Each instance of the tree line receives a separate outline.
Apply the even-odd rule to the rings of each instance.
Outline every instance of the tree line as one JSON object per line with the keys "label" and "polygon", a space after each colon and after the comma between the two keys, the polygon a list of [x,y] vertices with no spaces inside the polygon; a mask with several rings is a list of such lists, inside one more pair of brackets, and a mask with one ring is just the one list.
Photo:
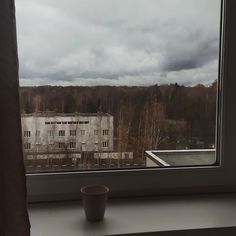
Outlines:
{"label": "tree line", "polygon": [[64,87],[56,86],[20,87],[20,97],[21,113],[27,113],[41,112],[51,111],[59,113],[94,113],[101,112],[108,113],[114,116],[114,142],[116,151],[133,151],[135,158],[143,158],[144,150],[163,149],[211,148],[215,142],[216,108],[217,84],[215,80],[210,86],[198,85],[191,87],[176,84],[164,85],[157,85],[146,87],[130,87],[122,86],[118,87],[106,86],[85,87],[75,86]]}

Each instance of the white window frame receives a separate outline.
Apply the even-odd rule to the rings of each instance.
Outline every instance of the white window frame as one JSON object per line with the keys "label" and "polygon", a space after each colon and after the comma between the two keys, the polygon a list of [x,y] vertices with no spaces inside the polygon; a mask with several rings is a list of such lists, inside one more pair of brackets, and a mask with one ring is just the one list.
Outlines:
{"label": "white window frame", "polygon": [[65,135],[65,130],[59,130],[58,133],[59,138],[60,137],[64,137]]}
{"label": "white window frame", "polygon": [[28,143],[24,143],[24,149],[26,150],[30,150],[31,148],[31,143],[27,142]]}
{"label": "white window frame", "polygon": [[69,148],[72,149],[76,149],[76,142],[70,142],[69,144]]}
{"label": "white window frame", "polygon": [[58,149],[66,149],[66,143],[64,142],[59,142],[58,145]]}
{"label": "white window frame", "polygon": [[24,137],[27,138],[31,137],[31,131],[27,130],[28,131],[24,131]]}
{"label": "white window frame", "polygon": [[109,134],[109,130],[107,129],[103,129],[102,132],[103,132],[102,135],[104,136],[108,136]]}
{"label": "white window frame", "polygon": [[[220,65],[218,93],[220,97],[218,101],[218,107],[217,132],[218,136],[217,143],[217,163],[213,166],[162,168],[140,169],[87,171],[69,172],[43,173],[26,174],[27,179],[28,195],[29,201],[41,201],[79,199],[80,195],[80,187],[91,184],[103,184],[109,186],[111,191],[110,196],[146,196],[156,194],[166,194],[219,192],[231,192],[236,191],[236,159],[234,155],[236,138],[236,111],[234,102],[236,101],[236,31],[235,23],[236,21],[236,0],[223,0],[222,3],[223,28],[221,40],[222,49],[220,55]],[[15,90],[11,88],[11,81],[6,81],[7,87],[10,93],[15,97]],[[19,106],[19,102],[12,105]],[[20,119],[20,113],[18,118]]]}
{"label": "white window frame", "polygon": [[35,137],[40,137],[40,130],[36,130],[35,133]]}
{"label": "white window frame", "polygon": [[70,136],[73,137],[77,136],[77,134],[76,129],[74,130],[70,130]]}
{"label": "white window frame", "polygon": [[54,137],[54,132],[55,134],[54,130],[50,129],[49,131],[48,129],[48,136],[50,137]]}
{"label": "white window frame", "polygon": [[86,130],[80,130],[80,134],[81,136],[85,136],[86,134]]}
{"label": "white window frame", "polygon": [[107,141],[103,141],[102,144],[102,148],[108,148],[109,146],[109,142]]}

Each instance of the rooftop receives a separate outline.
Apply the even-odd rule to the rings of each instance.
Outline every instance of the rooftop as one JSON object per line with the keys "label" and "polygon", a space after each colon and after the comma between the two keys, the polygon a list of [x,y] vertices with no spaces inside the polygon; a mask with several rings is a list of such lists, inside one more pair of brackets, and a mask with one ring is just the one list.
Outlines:
{"label": "rooftop", "polygon": [[166,167],[171,166],[196,166],[207,165],[211,165],[215,164],[216,160],[216,156],[215,149],[199,149],[197,150],[164,150],[158,151],[156,150],[146,151],[146,154],[150,160],[158,166]]}
{"label": "rooftop", "polygon": [[21,113],[21,116],[24,117],[33,117],[31,116],[38,117],[76,117],[81,116],[85,117],[98,116],[108,116],[106,117],[113,116],[108,113],[104,113],[100,112],[96,113],[65,113],[49,112],[38,112],[34,113]]}

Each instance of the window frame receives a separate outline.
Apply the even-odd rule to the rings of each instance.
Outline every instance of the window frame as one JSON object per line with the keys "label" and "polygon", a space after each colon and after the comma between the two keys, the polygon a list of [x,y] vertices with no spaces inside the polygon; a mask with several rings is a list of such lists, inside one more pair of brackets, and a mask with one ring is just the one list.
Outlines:
{"label": "window frame", "polygon": [[[29,202],[40,201],[65,200],[80,199],[80,187],[92,184],[100,184],[107,185],[110,189],[110,197],[145,196],[163,194],[204,193],[215,192],[236,192],[236,174],[235,170],[236,164],[236,159],[233,154],[236,137],[236,112],[234,108],[234,102],[236,99],[235,87],[236,89],[236,67],[234,63],[236,60],[236,27],[233,26],[236,21],[236,16],[234,10],[236,10],[236,0],[222,0],[222,16],[224,20],[222,22],[220,59],[218,87],[218,95],[220,98],[217,102],[218,105],[217,110],[217,132],[218,138],[216,143],[218,160],[214,166],[182,167],[140,169],[88,171],[66,172],[40,173],[26,174],[28,193]],[[16,91],[11,89],[10,82],[5,81],[10,93],[15,96]],[[19,106],[19,101],[14,100],[12,106]],[[20,112],[17,119],[20,120]]]}
{"label": "window frame", "polygon": [[31,150],[31,143],[27,142],[26,141],[23,145],[25,150]]}
{"label": "window frame", "polygon": [[31,131],[27,130],[25,130],[24,133],[24,138],[30,138],[31,136]]}
{"label": "window frame", "polygon": [[103,129],[102,132],[103,137],[104,136],[108,136],[109,134],[109,130],[107,129]]}
{"label": "window frame", "polygon": [[65,135],[65,130],[58,130],[58,136],[60,137],[64,137]]}
{"label": "window frame", "polygon": [[72,130],[70,130],[70,137],[76,137],[77,135],[76,129]]}
{"label": "window frame", "polygon": [[69,142],[69,149],[76,149],[76,142],[74,140],[73,142]]}
{"label": "window frame", "polygon": [[80,136],[86,136],[86,130],[82,129],[80,131]]}
{"label": "window frame", "polygon": [[35,137],[40,137],[40,130],[36,130],[35,133]]}

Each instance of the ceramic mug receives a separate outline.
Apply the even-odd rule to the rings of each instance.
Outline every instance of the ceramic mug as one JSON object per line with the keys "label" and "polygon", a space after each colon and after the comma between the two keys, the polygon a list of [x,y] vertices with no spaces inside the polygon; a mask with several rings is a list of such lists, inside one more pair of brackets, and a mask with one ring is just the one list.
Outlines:
{"label": "ceramic mug", "polygon": [[109,189],[107,186],[101,185],[88,185],[90,186],[85,186],[80,189],[82,196],[82,200],[85,213],[86,217],[88,221],[100,221],[104,219],[105,209],[107,204],[107,200]]}

